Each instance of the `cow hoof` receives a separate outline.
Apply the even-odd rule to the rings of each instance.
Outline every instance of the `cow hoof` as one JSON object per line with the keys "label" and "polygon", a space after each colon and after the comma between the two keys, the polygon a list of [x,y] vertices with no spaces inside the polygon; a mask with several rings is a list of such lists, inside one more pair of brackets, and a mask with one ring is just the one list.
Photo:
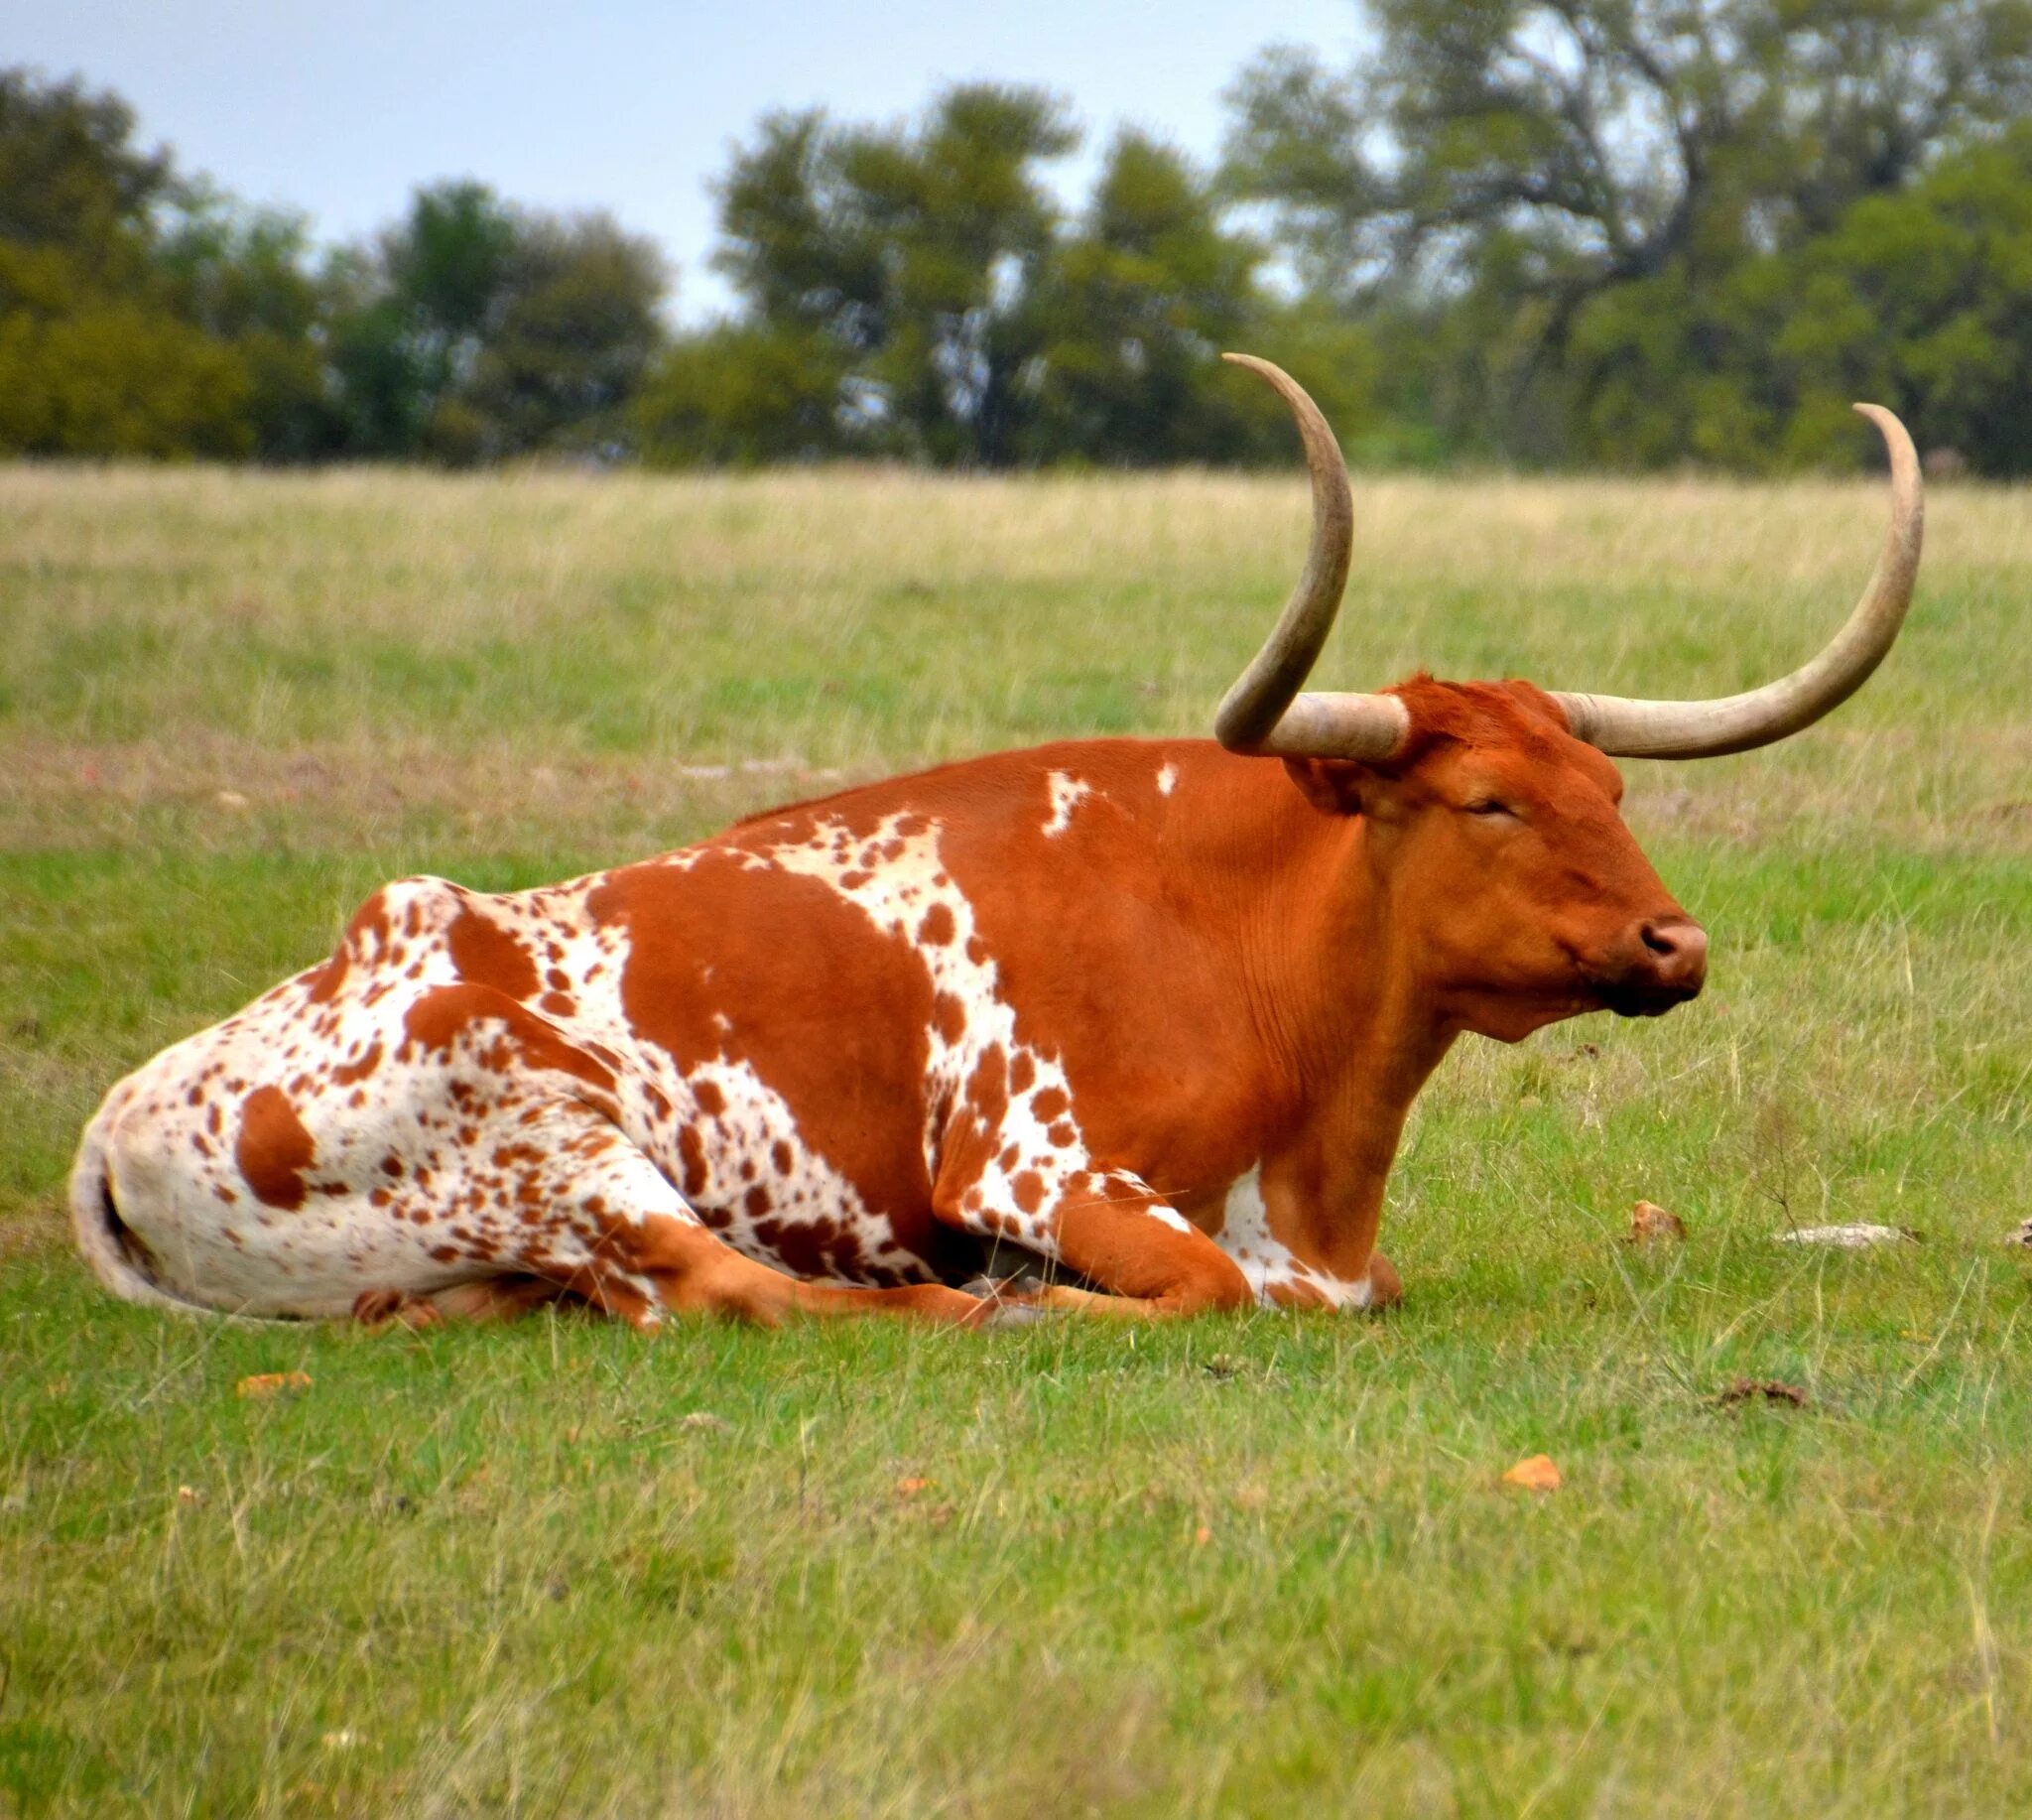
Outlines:
{"label": "cow hoof", "polygon": [[1383,1253],[1376,1252],[1371,1255],[1368,1279],[1371,1293],[1366,1307],[1372,1312],[1394,1308],[1403,1300],[1403,1288],[1398,1272]]}
{"label": "cow hoof", "polygon": [[1026,1328],[1045,1320],[1048,1311],[1031,1302],[999,1300],[986,1310],[976,1325],[982,1331],[999,1331]]}
{"label": "cow hoof", "polygon": [[354,1301],[351,1311],[353,1321],[371,1331],[381,1330],[393,1325],[414,1331],[440,1325],[444,1317],[431,1303],[412,1297],[399,1289],[362,1292]]}

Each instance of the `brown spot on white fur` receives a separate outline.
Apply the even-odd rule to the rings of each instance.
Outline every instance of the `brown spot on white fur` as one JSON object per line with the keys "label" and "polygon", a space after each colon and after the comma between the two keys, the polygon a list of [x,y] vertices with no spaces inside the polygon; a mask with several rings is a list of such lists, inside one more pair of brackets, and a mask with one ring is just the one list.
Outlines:
{"label": "brown spot on white fur", "polygon": [[292,1211],[302,1208],[308,1194],[304,1174],[316,1161],[316,1146],[287,1096],[275,1087],[261,1087],[248,1096],[243,1104],[240,1129],[234,1151],[236,1164],[255,1197],[267,1206]]}

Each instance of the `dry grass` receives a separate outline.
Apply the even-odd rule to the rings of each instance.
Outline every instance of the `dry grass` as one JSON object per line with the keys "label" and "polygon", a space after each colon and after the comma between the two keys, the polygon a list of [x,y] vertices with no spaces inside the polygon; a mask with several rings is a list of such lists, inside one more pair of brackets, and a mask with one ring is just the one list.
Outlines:
{"label": "dry grass", "polygon": [[[1145,478],[959,480],[886,472],[684,481],[550,475],[485,480],[361,473],[286,476],[14,469],[0,475],[9,550],[0,577],[0,841],[96,840],[133,811],[217,795],[314,805],[349,840],[409,810],[546,824],[575,798],[598,828],[629,836],[827,782],[1070,730],[1196,732],[1287,586],[1304,537],[1304,490],[1284,480],[1192,474]],[[1346,613],[1322,675],[1351,687],[1429,667],[1444,675],[1522,674],[1554,686],[1720,694],[1796,662],[1838,621],[1868,569],[1883,503],[1873,485],[1389,479],[1359,483],[1360,549]],[[1633,767],[1639,797],[1707,832],[1845,823],[1906,839],[2022,846],[2032,818],[2032,746],[2011,662],[2032,587],[2032,495],[1964,486],[1934,500],[1923,596],[1897,656],[1861,699],[1808,742],[1696,770]]]}

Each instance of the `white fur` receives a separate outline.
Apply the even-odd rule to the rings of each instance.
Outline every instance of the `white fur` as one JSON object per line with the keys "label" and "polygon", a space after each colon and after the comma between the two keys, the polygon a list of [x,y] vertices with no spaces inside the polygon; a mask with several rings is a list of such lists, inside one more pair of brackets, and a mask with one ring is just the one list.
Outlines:
{"label": "white fur", "polygon": [[1335,1309],[1359,1309],[1368,1306],[1372,1288],[1367,1276],[1351,1284],[1331,1276],[1298,1258],[1271,1231],[1257,1165],[1229,1186],[1222,1225],[1216,1240],[1242,1271],[1264,1306],[1275,1305],[1279,1289],[1303,1299],[1312,1291]]}

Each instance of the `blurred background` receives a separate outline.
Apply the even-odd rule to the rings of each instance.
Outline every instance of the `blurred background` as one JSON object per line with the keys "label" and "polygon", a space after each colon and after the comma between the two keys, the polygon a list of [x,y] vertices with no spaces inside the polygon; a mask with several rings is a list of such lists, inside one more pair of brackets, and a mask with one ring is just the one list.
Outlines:
{"label": "blurred background", "polygon": [[1874,397],[1906,415],[1936,476],[2032,471],[2032,0],[1295,0],[1246,10],[1208,5],[844,9],[781,0],[729,7],[311,6],[74,0],[10,23],[0,81],[0,454],[299,463],[392,459],[463,465],[533,457],[681,466],[874,458],[961,469],[1288,462],[1290,434],[1274,398],[1220,366],[1220,348],[1247,347],[1290,366],[1329,410],[1357,465],[1839,470],[1872,455],[1847,402]]}

